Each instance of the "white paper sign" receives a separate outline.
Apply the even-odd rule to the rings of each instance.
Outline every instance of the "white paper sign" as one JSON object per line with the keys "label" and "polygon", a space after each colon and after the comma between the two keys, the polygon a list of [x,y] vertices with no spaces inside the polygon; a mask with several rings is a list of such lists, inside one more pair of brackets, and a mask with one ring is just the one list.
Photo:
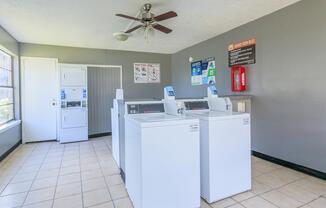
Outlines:
{"label": "white paper sign", "polygon": [[160,64],[142,63],[134,63],[134,82],[137,83],[160,83]]}

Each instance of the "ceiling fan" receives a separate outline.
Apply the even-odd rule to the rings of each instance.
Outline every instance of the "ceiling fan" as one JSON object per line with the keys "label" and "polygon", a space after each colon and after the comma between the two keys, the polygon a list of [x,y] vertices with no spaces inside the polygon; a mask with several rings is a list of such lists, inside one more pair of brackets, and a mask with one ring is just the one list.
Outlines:
{"label": "ceiling fan", "polygon": [[129,34],[138,29],[143,28],[145,32],[145,38],[147,39],[149,32],[153,31],[154,29],[162,32],[167,34],[172,32],[172,30],[158,23],[158,22],[172,18],[176,17],[177,13],[173,11],[170,11],[160,15],[156,16],[152,13],[151,12],[152,5],[148,3],[144,5],[139,16],[140,17],[134,17],[122,14],[117,14],[115,15],[121,17],[125,18],[139,22],[140,24],[124,32],[125,34]]}

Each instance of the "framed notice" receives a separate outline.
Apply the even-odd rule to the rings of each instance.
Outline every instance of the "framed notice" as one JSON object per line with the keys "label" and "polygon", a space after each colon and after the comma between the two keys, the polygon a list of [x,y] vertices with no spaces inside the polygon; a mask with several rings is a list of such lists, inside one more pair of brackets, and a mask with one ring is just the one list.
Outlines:
{"label": "framed notice", "polygon": [[209,58],[200,61],[192,62],[191,65],[191,80],[192,86],[207,85],[216,83],[216,69],[215,58]]}
{"label": "framed notice", "polygon": [[244,65],[255,64],[256,62],[256,38],[252,38],[241,42],[230,44],[228,48],[229,66],[230,67],[238,65]]}
{"label": "framed notice", "polygon": [[134,82],[137,83],[160,83],[160,64],[142,63],[134,63]]}

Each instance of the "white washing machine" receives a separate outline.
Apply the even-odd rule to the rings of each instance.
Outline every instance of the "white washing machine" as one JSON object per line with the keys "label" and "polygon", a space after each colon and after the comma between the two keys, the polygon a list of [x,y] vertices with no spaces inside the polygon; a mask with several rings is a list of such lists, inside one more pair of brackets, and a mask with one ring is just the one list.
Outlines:
{"label": "white washing machine", "polygon": [[176,100],[177,106],[184,106],[186,116],[198,118],[200,121],[200,139],[201,183],[201,195],[207,202],[212,203],[217,201],[246,191],[251,189],[251,145],[250,122],[250,114],[244,113],[236,113],[232,112],[232,105],[229,99],[218,97],[215,86],[208,88],[208,98],[202,99]]}
{"label": "white washing machine", "polygon": [[121,170],[121,163],[123,159],[120,154],[121,154],[120,148],[123,135],[121,133],[121,129],[125,130],[124,129],[123,127],[124,123],[124,119],[120,119],[124,116],[123,112],[121,112],[124,107],[124,103],[123,90],[121,89],[117,89],[116,92],[116,97],[113,101],[113,108],[111,108],[111,120],[112,140],[112,151],[113,157],[120,168]]}
{"label": "white washing machine", "polygon": [[146,102],[136,102],[126,103],[125,129],[126,165],[126,187],[135,208],[193,208],[200,207],[200,159],[199,126],[199,120],[195,118],[166,115],[164,108],[164,103],[161,101],[148,101]]}

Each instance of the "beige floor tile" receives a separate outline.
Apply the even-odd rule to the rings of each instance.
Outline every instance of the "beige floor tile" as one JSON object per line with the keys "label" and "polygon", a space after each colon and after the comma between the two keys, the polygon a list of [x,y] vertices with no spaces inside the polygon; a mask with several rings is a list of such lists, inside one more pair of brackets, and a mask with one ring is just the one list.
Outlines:
{"label": "beige floor tile", "polygon": [[18,171],[18,173],[22,173],[35,172],[39,170],[41,166],[40,164],[36,165],[24,166]]}
{"label": "beige floor tile", "polygon": [[107,176],[120,174],[120,170],[116,165],[112,165],[112,167],[103,167],[101,168],[104,176]]}
{"label": "beige floor tile", "polygon": [[66,175],[75,173],[79,173],[80,171],[80,166],[78,165],[74,166],[65,167],[60,169],[59,175]]}
{"label": "beige floor tile", "polygon": [[122,199],[114,200],[114,202],[115,208],[133,208],[133,206],[131,200],[128,198],[124,198]]}
{"label": "beige floor tile", "polygon": [[54,198],[55,190],[55,188],[45,188],[47,189],[42,189],[34,191],[29,192],[26,199],[24,204],[31,204],[44,201],[50,200]]}
{"label": "beige floor tile", "polygon": [[122,184],[123,184],[123,179],[122,181],[121,175],[114,175],[110,176],[107,176],[106,179],[108,185],[111,186]]}
{"label": "beige floor tile", "polygon": [[31,190],[34,190],[46,188],[56,186],[57,182],[57,177],[49,177],[51,178],[47,178],[39,179],[35,180],[32,185]]}
{"label": "beige floor tile", "polygon": [[234,204],[236,205],[232,205],[226,208],[245,208],[243,205],[239,204]]}
{"label": "beige floor tile", "polygon": [[265,161],[257,157],[253,156],[251,156],[251,160],[253,164],[254,163],[263,161]]}
{"label": "beige floor tile", "polygon": [[56,163],[52,164],[43,164],[40,169],[40,171],[43,171],[56,169],[60,168],[61,163],[60,165],[60,163]]}
{"label": "beige floor tile", "polygon": [[84,192],[100,189],[106,188],[106,185],[104,177],[99,178],[91,179],[86,181],[82,181],[82,188],[83,192]]}
{"label": "beige floor tile", "polygon": [[256,194],[261,194],[272,190],[273,188],[270,186],[259,182],[254,179],[252,181],[252,189],[251,191]]}
{"label": "beige floor tile", "polygon": [[26,193],[22,193],[16,194],[0,197],[0,207],[3,208],[8,208],[17,207],[22,205],[27,195],[27,191]]}
{"label": "beige floor tile", "polygon": [[91,163],[89,163],[81,164],[81,171],[88,171],[93,170],[100,169],[100,165],[96,162],[98,161]]}
{"label": "beige floor tile", "polygon": [[318,195],[321,196],[326,194],[326,186],[311,180],[307,179],[304,178],[304,179],[299,180],[293,183],[301,188],[310,192]]}
{"label": "beige floor tile", "polygon": [[55,168],[57,169],[45,170],[39,171],[37,175],[36,179],[40,179],[52,177],[57,177],[59,173],[59,168]]}
{"label": "beige floor tile", "polygon": [[214,203],[210,204],[211,207],[216,208],[223,208],[228,207],[237,203],[234,199],[230,198],[226,198],[228,199],[224,199]]}
{"label": "beige floor tile", "polygon": [[80,182],[81,182],[81,177],[80,173],[74,173],[76,174],[72,174],[60,176],[58,178],[58,185],[62,185],[71,183]]}
{"label": "beige floor tile", "polygon": [[280,178],[283,181],[287,183],[289,183],[297,180],[301,178],[305,177],[305,175],[299,172],[286,168],[283,168],[272,171],[266,175],[269,175]]}
{"label": "beige floor tile", "polygon": [[124,198],[128,196],[128,194],[123,184],[119,184],[121,185],[117,185],[109,187],[109,189],[112,199],[115,200],[120,198]]}
{"label": "beige floor tile", "polygon": [[278,188],[287,184],[289,183],[282,180],[278,177],[271,175],[267,175],[265,174],[255,178],[256,181],[262,184],[268,185],[269,186],[273,188]]}
{"label": "beige floor tile", "polygon": [[83,206],[82,197],[79,193],[79,195],[75,195],[62,198],[56,199],[54,201],[53,208],[82,208]]}
{"label": "beige floor tile", "polygon": [[79,182],[75,183],[73,183],[62,185],[57,186],[55,196],[55,198],[60,198],[65,197],[71,195],[81,194],[82,190],[81,187],[81,183]]}
{"label": "beige floor tile", "polygon": [[114,206],[113,202],[109,202],[102,204],[89,207],[91,208],[114,208]]}
{"label": "beige floor tile", "polygon": [[79,166],[80,162],[80,160],[78,159],[75,160],[63,161],[62,160],[61,167],[63,167],[78,166]]}
{"label": "beige floor tile", "polygon": [[299,208],[312,208],[312,207],[308,205],[305,205],[301,207]]}
{"label": "beige floor tile", "polygon": [[320,197],[322,198],[319,198],[315,200],[308,204],[310,207],[315,208],[325,208],[326,206],[326,198]]}
{"label": "beige floor tile", "polygon": [[53,202],[54,201],[51,200],[47,201],[34,204],[30,204],[30,205],[23,206],[23,208],[52,208]]}
{"label": "beige floor tile", "polygon": [[83,181],[91,179],[103,177],[103,175],[101,169],[93,169],[95,170],[83,171],[81,173],[82,179]]}
{"label": "beige floor tile", "polygon": [[317,199],[319,197],[318,195],[301,188],[301,187],[294,184],[290,184],[285,186],[277,190],[279,191],[285,195],[286,195],[293,198],[294,199],[303,203],[307,203],[312,201],[313,200]]}
{"label": "beige floor tile", "polygon": [[34,179],[36,177],[37,173],[38,172],[31,172],[27,173],[22,173],[18,174],[12,179],[11,183],[17,183],[21,182],[30,181]]}
{"label": "beige floor tile", "polygon": [[261,162],[257,162],[252,164],[252,168],[262,173],[268,173],[274,170],[281,168],[281,166],[274,164],[270,162],[264,161],[259,161]]}
{"label": "beige floor tile", "polygon": [[102,204],[102,203],[111,201],[111,198],[108,190],[106,189],[99,189],[101,190],[97,190],[88,192],[84,192],[83,194],[84,206],[88,207],[91,206]]}
{"label": "beige floor tile", "polygon": [[302,205],[303,205],[303,203],[295,200],[292,198],[287,196],[280,192],[276,190],[274,190],[272,191],[261,195],[261,197],[274,204],[281,208],[296,208]]}
{"label": "beige floor tile", "polygon": [[258,196],[251,198],[240,203],[247,208],[277,208],[277,206],[276,206],[262,198],[261,198]]}
{"label": "beige floor tile", "polygon": [[252,172],[251,170],[252,176],[253,178],[263,175],[263,173],[257,170],[252,168]]}
{"label": "beige floor tile", "polygon": [[29,191],[30,188],[32,184],[32,181],[26,181],[28,182],[24,182],[12,184],[8,184],[1,194],[1,196],[9,195],[12,194],[21,193]]}
{"label": "beige floor tile", "polygon": [[232,198],[237,201],[240,202],[250,198],[254,197],[256,194],[250,191],[246,191],[248,192],[244,192],[234,196]]}

